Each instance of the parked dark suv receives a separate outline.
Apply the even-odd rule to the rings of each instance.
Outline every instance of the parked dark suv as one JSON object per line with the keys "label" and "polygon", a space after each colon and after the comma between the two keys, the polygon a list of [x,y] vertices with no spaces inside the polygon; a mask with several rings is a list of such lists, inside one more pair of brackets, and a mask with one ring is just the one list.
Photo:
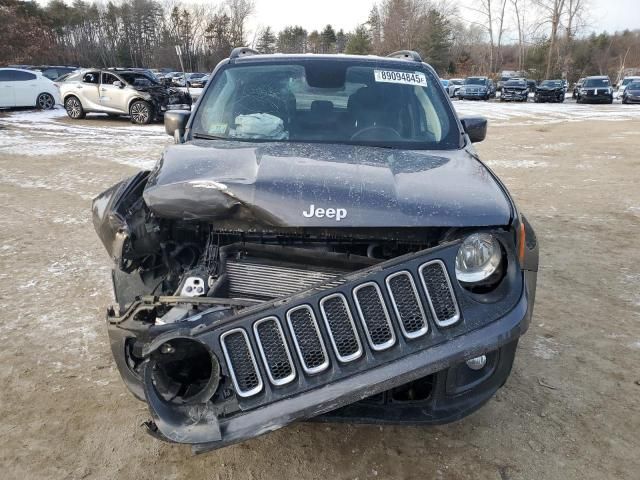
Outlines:
{"label": "parked dark suv", "polygon": [[436,424],[459,420],[484,404],[507,381],[519,338],[528,328],[535,298],[538,249],[535,233],[495,174],[479,159],[472,143],[484,140],[487,123],[483,118],[458,119],[435,71],[414,52],[399,52],[387,57],[332,55],[262,55],[242,47],[218,65],[193,112],[166,112],[165,129],[175,140],[152,171],[143,171],[103,192],[93,203],[93,224],[114,264],[112,277],[117,304],[108,311],[107,322],[113,356],[126,385],[151,408],[150,433],[167,441],[192,444],[197,452],[223,447],[304,419],[377,423]]}
{"label": "parked dark suv", "polygon": [[536,89],[534,97],[535,103],[550,102],[562,103],[565,99],[565,86],[563,80],[544,80]]}
{"label": "parked dark suv", "polygon": [[613,103],[613,89],[609,77],[605,76],[593,76],[585,78],[582,87],[578,90],[577,103]]}
{"label": "parked dark suv", "polygon": [[487,77],[469,77],[465,79],[464,84],[459,91],[459,97],[464,100],[466,99],[488,100],[491,98],[496,96],[496,88],[494,82]]}
{"label": "parked dark suv", "polygon": [[504,81],[502,92],[500,98],[500,102],[508,101],[512,101],[525,102],[528,100],[529,88],[526,80],[522,79],[511,79],[505,82]]}

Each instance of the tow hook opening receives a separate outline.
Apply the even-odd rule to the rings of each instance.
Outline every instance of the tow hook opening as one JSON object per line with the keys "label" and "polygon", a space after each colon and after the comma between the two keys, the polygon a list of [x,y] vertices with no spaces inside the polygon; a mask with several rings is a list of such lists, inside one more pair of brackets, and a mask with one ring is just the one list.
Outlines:
{"label": "tow hook opening", "polygon": [[177,405],[203,403],[210,399],[218,388],[220,377],[220,367],[217,357],[201,342],[185,338],[176,338],[162,344],[151,356],[153,383],[158,394],[167,402]]}

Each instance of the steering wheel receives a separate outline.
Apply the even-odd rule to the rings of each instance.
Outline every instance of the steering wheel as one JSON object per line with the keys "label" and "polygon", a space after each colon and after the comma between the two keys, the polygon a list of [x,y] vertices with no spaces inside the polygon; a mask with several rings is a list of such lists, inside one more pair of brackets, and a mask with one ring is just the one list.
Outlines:
{"label": "steering wheel", "polygon": [[360,130],[351,136],[351,140],[373,140],[396,141],[402,140],[401,134],[391,127],[371,126],[370,127],[366,127]]}

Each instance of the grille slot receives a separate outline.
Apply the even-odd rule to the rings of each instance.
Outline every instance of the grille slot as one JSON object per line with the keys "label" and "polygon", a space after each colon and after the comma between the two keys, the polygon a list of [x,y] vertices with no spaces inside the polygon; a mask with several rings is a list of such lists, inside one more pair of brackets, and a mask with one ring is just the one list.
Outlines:
{"label": "grille slot", "polygon": [[441,327],[445,327],[455,324],[461,318],[451,283],[444,264],[441,260],[433,260],[420,266],[419,271],[421,281],[427,295],[431,312],[437,325]]}
{"label": "grille slot", "polygon": [[320,332],[315,315],[310,306],[303,305],[287,311],[287,320],[292,336],[296,350],[300,359],[303,370],[308,374],[315,374],[324,371],[329,365],[329,358],[323,341]]}
{"label": "grille slot", "polygon": [[250,345],[248,336],[244,329],[238,328],[224,333],[220,338],[222,348],[234,386],[238,395],[242,397],[247,397],[252,396],[260,392],[263,388],[263,384],[261,376],[259,372],[255,357]]}
{"label": "grille slot", "polygon": [[279,320],[275,317],[267,317],[254,323],[253,327],[260,354],[266,368],[269,379],[272,384],[277,386],[286,384],[290,382],[295,378],[296,374],[292,359]]}
{"label": "grille slot", "polygon": [[388,276],[385,281],[391,300],[392,305],[399,321],[402,332],[405,337],[410,339],[419,337],[428,332],[428,325],[427,318],[414,281],[412,275],[407,271],[401,271]]}
{"label": "grille slot", "polygon": [[379,287],[375,282],[369,282],[359,285],[353,289],[354,300],[368,340],[372,349],[378,351],[387,349],[394,345],[396,340],[395,335],[386,306]]}
{"label": "grille slot", "polygon": [[320,308],[335,352],[338,359],[344,363],[352,361],[358,358],[362,355],[362,346],[357,334],[354,321],[346,299],[343,295],[338,293],[323,298],[320,302]]}

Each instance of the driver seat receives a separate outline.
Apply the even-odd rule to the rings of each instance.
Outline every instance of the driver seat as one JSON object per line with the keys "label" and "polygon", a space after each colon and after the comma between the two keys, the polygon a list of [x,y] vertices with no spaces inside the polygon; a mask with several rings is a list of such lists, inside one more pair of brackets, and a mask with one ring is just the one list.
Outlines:
{"label": "driver seat", "polygon": [[399,130],[398,116],[399,112],[398,97],[394,97],[388,87],[374,86],[368,86],[360,89],[350,96],[348,101],[347,108],[349,116],[350,127],[356,132],[368,127],[387,127]]}

